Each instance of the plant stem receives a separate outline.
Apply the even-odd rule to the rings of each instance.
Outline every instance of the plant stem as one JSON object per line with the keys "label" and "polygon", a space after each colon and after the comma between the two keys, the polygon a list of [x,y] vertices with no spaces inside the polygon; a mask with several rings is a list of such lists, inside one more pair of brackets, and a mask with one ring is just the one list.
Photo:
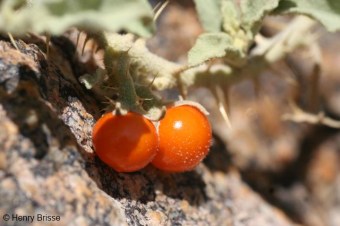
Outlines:
{"label": "plant stem", "polygon": [[[155,78],[152,84],[152,89],[161,90],[177,87],[179,79],[184,90],[191,86],[209,86],[214,83],[222,86],[229,85],[243,79],[251,77],[257,76],[270,65],[286,56],[290,52],[302,45],[306,45],[314,41],[310,32],[311,28],[315,25],[315,21],[309,18],[303,16],[299,16],[292,21],[285,29],[275,36],[267,41],[262,43],[252,50],[249,56],[247,65],[242,68],[229,67],[228,65],[216,64],[209,66],[205,64],[183,70],[187,66],[177,64],[166,60],[152,53],[146,48],[145,41],[141,39],[134,41],[133,35],[121,35],[108,33],[104,33],[98,36],[99,46],[105,47],[106,51],[105,64],[106,68],[118,68],[117,75],[115,71],[108,71],[109,75],[115,80],[120,88],[119,94],[124,96],[126,102],[132,106],[137,106],[138,100],[132,79],[138,76],[138,81],[142,81],[146,84],[150,83],[151,78]],[[121,55],[123,52],[129,54]]]}
{"label": "plant stem", "polygon": [[206,86],[208,79],[217,84],[230,84],[249,77],[257,76],[270,65],[286,56],[286,55],[302,45],[306,45],[309,43],[314,41],[310,32],[311,28],[315,25],[315,21],[305,16],[300,16],[296,18],[281,32],[268,41],[257,47],[251,52],[246,66],[242,68],[234,68],[223,65],[214,65],[210,67],[204,65],[185,71],[181,74],[181,81],[188,87],[192,85],[201,86]]}

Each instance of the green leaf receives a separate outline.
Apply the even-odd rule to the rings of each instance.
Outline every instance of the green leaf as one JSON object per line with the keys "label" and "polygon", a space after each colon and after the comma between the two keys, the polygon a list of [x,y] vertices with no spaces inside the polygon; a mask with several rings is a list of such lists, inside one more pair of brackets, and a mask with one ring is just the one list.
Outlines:
{"label": "green leaf", "polygon": [[318,20],[330,31],[335,31],[340,30],[340,0],[281,0],[279,6],[275,12],[276,13],[297,13],[307,15],[314,18]]}
{"label": "green leaf", "polygon": [[223,30],[227,33],[232,36],[235,36],[241,28],[241,14],[239,10],[238,6],[234,0],[223,0],[222,2],[221,9],[223,17]]}
{"label": "green leaf", "polygon": [[242,1],[241,2],[241,9],[243,17],[242,18],[242,27],[250,31],[253,37],[254,36],[255,36],[259,30],[260,27],[262,23],[263,18],[273,10],[279,5],[279,0],[244,0]]}
{"label": "green leaf", "polygon": [[195,1],[196,9],[198,13],[199,19],[203,27],[206,32],[217,32],[221,31],[222,21],[222,17],[220,8],[220,4],[221,0],[193,0]]}
{"label": "green leaf", "polygon": [[237,63],[240,59],[244,57],[243,53],[237,48],[233,45],[233,41],[229,35],[221,32],[215,33],[205,33],[199,36],[193,48],[189,52],[188,57],[189,65],[194,66],[202,63],[213,58],[223,57],[227,57]]}
{"label": "green leaf", "polygon": [[117,31],[123,29],[144,35],[150,34],[150,30],[152,26],[152,9],[146,0],[57,0],[49,0],[31,1],[24,5],[22,0],[4,0],[0,2],[0,31],[16,34],[23,34],[27,32],[41,33],[45,32],[57,35],[74,26],[89,31],[98,31],[102,30],[109,31]]}
{"label": "green leaf", "polygon": [[225,31],[234,37],[237,36],[238,39],[243,39],[248,42],[252,40],[257,33],[262,23],[263,18],[279,5],[279,0],[223,0],[222,3],[223,27]]}
{"label": "green leaf", "polygon": [[[247,52],[262,23],[263,18],[279,5],[279,0],[210,0],[212,1],[195,0],[197,9],[204,28],[213,33],[206,33],[201,35],[194,46],[190,51],[188,56],[189,66],[200,64],[212,58],[221,57],[233,65],[238,66],[242,66],[246,60]],[[223,33],[221,31],[221,24]]]}

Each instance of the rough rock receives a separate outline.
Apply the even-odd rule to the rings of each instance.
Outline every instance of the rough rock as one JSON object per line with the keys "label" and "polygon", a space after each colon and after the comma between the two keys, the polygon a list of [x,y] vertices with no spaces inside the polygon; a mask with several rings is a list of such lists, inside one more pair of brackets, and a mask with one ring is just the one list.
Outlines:
{"label": "rough rock", "polygon": [[[99,160],[93,151],[91,140],[91,128],[100,115],[100,104],[93,94],[78,83],[76,77],[80,75],[82,65],[76,64],[74,59],[68,55],[68,49],[53,48],[48,60],[37,44],[26,44],[21,41],[17,43],[19,50],[14,49],[8,41],[0,41],[0,216],[16,214],[22,216],[36,216],[40,214],[48,216],[60,216],[60,221],[39,222],[35,220],[31,225],[206,225],[257,225],[262,226],[271,225],[284,226],[292,224],[280,210],[270,205],[244,183],[237,171],[228,165],[228,159],[223,146],[216,142],[212,149],[209,158],[194,171],[185,173],[175,174],[164,173],[150,166],[136,173],[117,173]],[[0,219],[1,225],[27,225],[29,222]],[[59,44],[55,40],[54,45]]]}

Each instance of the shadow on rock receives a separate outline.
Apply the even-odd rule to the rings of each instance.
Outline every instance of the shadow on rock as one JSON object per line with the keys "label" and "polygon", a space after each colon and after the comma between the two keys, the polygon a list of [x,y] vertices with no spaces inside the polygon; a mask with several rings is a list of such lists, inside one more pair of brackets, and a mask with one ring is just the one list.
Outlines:
{"label": "shadow on rock", "polygon": [[112,197],[119,200],[124,199],[134,200],[145,204],[149,202],[154,202],[158,193],[162,193],[167,197],[174,199],[186,200],[191,205],[199,206],[208,199],[205,189],[205,183],[199,174],[195,171],[180,173],[166,173],[158,170],[151,166],[147,166],[145,169],[131,173],[120,173],[116,172],[104,163],[97,157],[94,157],[92,162],[87,162],[87,170],[90,175],[102,190]]}

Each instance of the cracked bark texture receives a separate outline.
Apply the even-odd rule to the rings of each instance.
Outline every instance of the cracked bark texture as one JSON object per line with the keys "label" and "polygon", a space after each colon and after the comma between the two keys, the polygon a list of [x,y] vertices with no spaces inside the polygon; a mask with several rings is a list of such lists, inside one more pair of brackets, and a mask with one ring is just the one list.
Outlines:
{"label": "cracked bark texture", "polygon": [[[59,222],[47,222],[51,225],[259,225],[263,226],[270,225],[284,226],[292,224],[281,211],[268,204],[242,181],[238,172],[227,164],[229,160],[218,140],[214,140],[213,149],[208,159],[194,171],[180,174],[170,174],[159,171],[150,166],[138,172],[126,174],[116,172],[100,161],[93,151],[91,139],[92,126],[100,116],[100,103],[91,92],[85,89],[75,78],[81,74],[84,67],[75,61],[69,53],[67,42],[60,38],[52,41],[55,47],[59,44],[64,48],[52,48],[48,61],[43,51],[44,43],[28,44],[22,41],[17,42],[19,50],[14,49],[7,39],[0,42],[0,215],[16,213],[22,215],[34,215],[38,213],[62,217]],[[1,219],[1,225],[27,225],[27,222],[5,222]],[[41,222],[34,221],[31,225],[41,225]]]}

